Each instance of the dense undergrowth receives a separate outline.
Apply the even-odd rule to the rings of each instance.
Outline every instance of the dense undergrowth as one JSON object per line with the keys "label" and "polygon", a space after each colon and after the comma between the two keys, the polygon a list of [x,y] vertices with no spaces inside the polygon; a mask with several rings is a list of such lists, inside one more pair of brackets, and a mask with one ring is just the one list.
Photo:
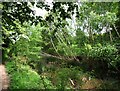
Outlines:
{"label": "dense undergrowth", "polygon": [[20,63],[13,61],[12,62],[8,62],[6,65],[7,71],[10,77],[10,85],[9,89],[14,89],[12,90],[17,89],[24,89],[22,90],[27,89],[49,89],[54,88],[52,85],[50,80],[49,80],[45,77],[40,76],[39,74],[28,65],[24,65]]}
{"label": "dense undergrowth", "polygon": [[41,58],[39,62],[32,61],[32,62],[26,58],[21,56],[18,56],[18,58],[13,58],[14,61],[8,61],[6,65],[7,71],[11,79],[10,89],[96,89],[119,89],[119,85],[120,83],[118,79],[119,79],[119,69],[118,71],[119,65],[118,66],[120,57],[118,53],[118,50],[114,47],[116,46],[107,45],[109,44],[103,46],[99,44],[93,47],[90,45],[86,45],[84,49],[83,48],[81,49],[83,53],[80,55],[82,55],[82,59],[78,62],[74,60],[70,61],[59,60],[54,58],[51,59],[49,56],[46,60],[46,58]]}
{"label": "dense undergrowth", "polygon": [[[72,66],[72,65],[67,67],[66,64],[62,64],[62,66],[59,66],[53,62],[52,64],[51,62],[45,65],[44,64],[43,70],[40,74],[39,71],[41,69],[31,69],[33,68],[28,65],[23,63],[21,63],[17,61],[9,61],[11,62],[7,62],[6,66],[8,74],[9,74],[10,78],[10,85],[9,89],[11,90],[18,89],[35,89],[39,90],[44,89],[62,89],[60,90],[67,89],[119,89],[119,84],[120,86],[119,80],[110,76],[106,77],[104,72],[102,75],[103,77],[103,79],[101,79],[102,77],[96,78],[96,73],[95,73],[91,71],[86,71],[79,66]],[[101,74],[101,73],[99,74],[100,76]]]}

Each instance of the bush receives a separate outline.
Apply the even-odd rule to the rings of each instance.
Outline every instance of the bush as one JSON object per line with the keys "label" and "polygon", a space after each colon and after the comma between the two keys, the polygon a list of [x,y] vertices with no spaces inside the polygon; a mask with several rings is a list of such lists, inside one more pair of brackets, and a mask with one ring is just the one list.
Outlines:
{"label": "bush", "polygon": [[107,89],[105,90],[109,89],[113,89],[116,90],[116,91],[120,89],[120,84],[118,80],[110,78],[106,79],[108,80],[103,80],[103,83],[101,85],[98,89]]}
{"label": "bush", "polygon": [[30,68],[30,66],[21,64],[14,61],[10,61],[12,62],[8,62],[6,65],[7,71],[8,72],[11,79],[9,80],[11,80],[10,85],[10,89],[43,89],[48,88],[46,89],[52,88],[52,86],[51,81],[50,81],[46,78],[42,79],[44,78],[41,78],[41,76],[35,72],[35,71]]}
{"label": "bush", "polygon": [[107,75],[109,69],[109,72],[114,69],[114,72],[118,66],[117,66],[119,62],[120,56],[118,53],[118,51],[114,45],[106,44],[108,45],[101,45],[100,43],[98,44],[97,44],[93,46],[89,44],[85,44],[85,48],[84,46],[80,51],[81,51],[80,54],[80,55],[84,55],[82,56],[86,58],[83,58],[83,62],[82,64],[86,65],[85,67],[90,71],[94,71],[96,75],[97,74],[103,75],[101,74],[106,73]]}
{"label": "bush", "polygon": [[71,86],[70,79],[74,82],[74,83],[76,86],[76,88],[78,84],[80,87],[81,82],[82,82],[80,78],[81,74],[84,74],[80,72],[82,71],[77,70],[79,69],[73,68],[62,68],[58,70],[57,70],[55,74],[56,74],[56,79],[57,83],[56,81],[57,85],[56,83],[57,87],[57,88],[61,89],[65,89],[72,88],[73,89],[72,85],[73,86],[72,84]]}
{"label": "bush", "polygon": [[93,58],[91,59],[99,61],[98,60],[102,61],[100,60],[105,61],[109,64],[107,65],[115,65],[118,61],[119,55],[118,54],[118,50],[114,47],[116,46],[108,44],[103,46],[100,44],[94,45],[96,46],[91,46],[90,44],[86,44],[84,48],[82,49],[81,50],[81,54],[89,58]]}

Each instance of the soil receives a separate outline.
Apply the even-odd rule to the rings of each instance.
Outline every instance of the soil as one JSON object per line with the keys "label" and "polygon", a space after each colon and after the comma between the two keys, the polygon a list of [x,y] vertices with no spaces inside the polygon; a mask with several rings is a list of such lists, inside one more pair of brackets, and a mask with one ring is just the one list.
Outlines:
{"label": "soil", "polygon": [[3,89],[7,89],[9,86],[9,81],[8,76],[6,72],[5,66],[1,64],[0,65],[0,91]]}

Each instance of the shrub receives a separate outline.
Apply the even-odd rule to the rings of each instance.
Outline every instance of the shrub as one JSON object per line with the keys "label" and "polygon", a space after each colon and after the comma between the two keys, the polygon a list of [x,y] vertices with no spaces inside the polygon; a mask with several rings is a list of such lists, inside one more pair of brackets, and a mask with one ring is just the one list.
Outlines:
{"label": "shrub", "polygon": [[14,61],[10,61],[12,62],[8,62],[6,65],[7,71],[8,72],[11,79],[9,80],[11,80],[10,85],[10,89],[46,89],[44,88],[50,89],[48,88],[53,88],[51,82],[52,81],[50,81],[46,78],[41,78],[41,76],[33,70],[29,67],[31,66],[21,64]]}
{"label": "shrub", "polygon": [[56,81],[57,88],[62,89],[64,89],[73,88],[71,84],[70,86],[71,82],[70,84],[70,79],[71,79],[77,87],[78,83],[80,85],[81,84],[80,75],[82,74],[81,71],[77,70],[79,69],[73,68],[62,68],[56,71],[56,75],[57,83]]}
{"label": "shrub", "polygon": [[93,46],[89,44],[86,44],[85,47],[84,47],[80,50],[80,52],[81,50],[80,55],[84,55],[82,56],[86,58],[83,59],[83,63],[82,64],[86,65],[85,68],[86,66],[89,71],[94,71],[97,75],[97,73],[102,75],[103,73],[107,73],[109,69],[110,70],[116,69],[119,62],[120,56],[118,53],[118,51],[114,45],[109,44],[105,45],[97,44]]}
{"label": "shrub", "polygon": [[100,60],[105,61],[109,64],[108,65],[112,64],[110,65],[115,65],[119,57],[118,52],[117,54],[118,50],[114,47],[116,46],[108,44],[103,46],[100,44],[94,45],[96,46],[91,46],[90,44],[86,44],[84,48],[82,49],[81,50],[81,54],[89,58],[92,58],[94,60],[98,60],[96,61]]}

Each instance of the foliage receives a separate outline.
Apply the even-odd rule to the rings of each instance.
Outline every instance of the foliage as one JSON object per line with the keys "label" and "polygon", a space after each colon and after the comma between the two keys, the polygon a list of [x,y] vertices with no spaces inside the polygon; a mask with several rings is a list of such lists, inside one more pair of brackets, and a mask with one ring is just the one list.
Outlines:
{"label": "foliage", "polygon": [[[85,44],[85,46],[80,49],[80,56],[81,54],[83,58],[81,63],[83,64],[81,65],[83,69],[87,71],[87,70],[90,71],[91,71],[91,73],[99,77],[99,75],[102,79],[102,74],[105,73],[104,75],[105,75],[109,74],[107,73],[111,71],[112,73],[112,71],[120,73],[119,72],[119,68],[118,63],[119,65],[120,54],[119,56],[118,51],[115,46],[110,44],[102,45],[99,43],[95,45]],[[82,66],[83,65],[85,66]]]}
{"label": "foliage", "polygon": [[110,80],[105,80],[101,86],[100,85],[99,89],[109,89],[107,88],[112,89],[118,90],[120,88],[119,85],[120,85],[118,80],[107,78]]}
{"label": "foliage", "polygon": [[32,13],[32,10],[28,7],[27,3],[23,2],[19,3],[21,2],[12,2],[6,3],[8,2],[2,2],[2,7],[3,5],[2,10],[2,38],[3,44],[2,42],[3,52],[3,57],[4,61],[9,57],[7,57],[10,50],[13,44],[12,45],[13,40],[12,42],[11,38],[15,40],[17,39],[15,38],[23,33],[24,32],[20,30],[16,23],[17,22],[23,24],[24,21],[28,21],[33,18],[35,17],[30,16],[30,13]]}
{"label": "foliage", "polygon": [[[44,3],[46,2],[36,2],[36,6],[35,6],[35,2],[28,3],[26,2],[13,2],[7,3],[9,2],[4,2],[1,4],[3,9],[2,18],[2,36],[3,44],[2,42],[3,52],[6,55],[3,55],[3,58],[5,61],[8,55],[8,51],[11,49],[13,41],[11,41],[11,37],[15,39],[20,35],[25,33],[24,32],[20,30],[20,29],[14,21],[18,22],[19,23],[23,26],[24,26],[24,22],[26,22],[37,25],[40,22],[44,25],[46,26],[47,24],[49,27],[49,22],[53,20],[54,20],[54,17],[52,17],[52,14],[57,14],[56,11],[57,11],[61,12],[60,17],[64,18],[62,19],[67,19],[65,18],[70,17],[70,13],[69,15],[65,10],[62,5],[67,4],[69,5],[69,7],[67,11],[68,11],[70,12],[74,10],[74,4],[70,3],[62,3],[54,2],[53,5],[53,9],[50,9],[50,6],[46,4]],[[42,9],[43,7],[48,11],[50,11],[54,13],[51,13],[47,16],[45,20],[42,19],[42,17],[38,16],[35,15],[35,11],[32,10],[33,6],[40,8]],[[62,24],[58,24],[56,25],[54,26],[56,27]],[[58,18],[58,22],[59,20],[61,18]],[[55,31],[54,29],[53,33]],[[59,16],[58,14],[57,16]],[[48,22],[46,22],[47,20]]]}
{"label": "foliage", "polygon": [[82,76],[82,71],[77,70],[79,69],[73,68],[62,68],[58,70],[57,70],[55,74],[56,74],[56,78],[57,80],[56,84],[59,89],[66,89],[73,88],[73,85],[72,87],[73,84],[71,84],[70,80],[72,80],[76,83],[73,83],[77,85],[78,83],[80,85],[82,81],[81,81],[80,77],[81,78],[80,76]]}
{"label": "foliage", "polygon": [[8,62],[6,65],[8,66],[6,66],[7,68],[7,72],[10,73],[11,81],[11,83],[10,88],[13,89],[35,89],[33,88],[39,89],[39,87],[43,88],[44,87],[42,83],[41,85],[40,78],[40,76],[28,66],[23,65],[19,64],[16,64],[13,60],[12,62]]}
{"label": "foliage", "polygon": [[108,64],[111,65],[109,64],[114,65],[116,62],[117,64],[118,59],[117,59],[119,55],[117,55],[118,50],[116,49],[114,45],[109,45],[111,44],[104,45],[102,46],[101,44],[97,44],[97,45],[92,47],[92,46],[88,44],[85,46],[85,50],[83,50],[83,55],[86,55],[87,57],[91,57],[95,60],[100,60],[98,59],[102,60],[107,61]]}
{"label": "foliage", "polygon": [[29,67],[31,66],[21,64],[17,62],[13,61],[12,62],[8,62],[6,65],[7,71],[10,75],[11,80],[10,83],[10,89],[48,89],[53,88],[52,84],[51,83],[47,78],[43,78],[36,72]]}
{"label": "foliage", "polygon": [[[31,26],[28,24],[27,23],[27,27],[25,31],[26,31],[26,36],[25,34],[21,36],[23,36],[23,38],[20,38],[16,43],[14,46],[16,48],[15,51],[17,51],[17,55],[20,56],[25,56],[29,58],[29,60],[34,61],[39,61],[40,59],[41,44],[42,39],[41,34],[42,27],[41,27],[39,23],[35,28],[34,24],[33,26]],[[22,30],[22,27],[21,28]]]}
{"label": "foliage", "polygon": [[[116,32],[116,31],[115,27],[113,27],[115,23],[118,19],[116,15],[117,15],[117,11],[118,7],[117,8],[117,3],[106,3],[100,2],[102,3],[82,3],[79,7],[79,9],[78,9],[80,13],[78,18],[77,19],[77,23],[79,29],[80,27],[81,31],[82,31],[89,37],[89,41],[90,43],[94,43],[95,40],[94,35],[97,34],[103,34],[107,32],[110,32],[111,30],[111,29]],[[109,34],[110,36],[112,35],[110,34]],[[111,39],[110,39],[111,41],[113,40]],[[110,6],[112,7],[109,7]]]}

